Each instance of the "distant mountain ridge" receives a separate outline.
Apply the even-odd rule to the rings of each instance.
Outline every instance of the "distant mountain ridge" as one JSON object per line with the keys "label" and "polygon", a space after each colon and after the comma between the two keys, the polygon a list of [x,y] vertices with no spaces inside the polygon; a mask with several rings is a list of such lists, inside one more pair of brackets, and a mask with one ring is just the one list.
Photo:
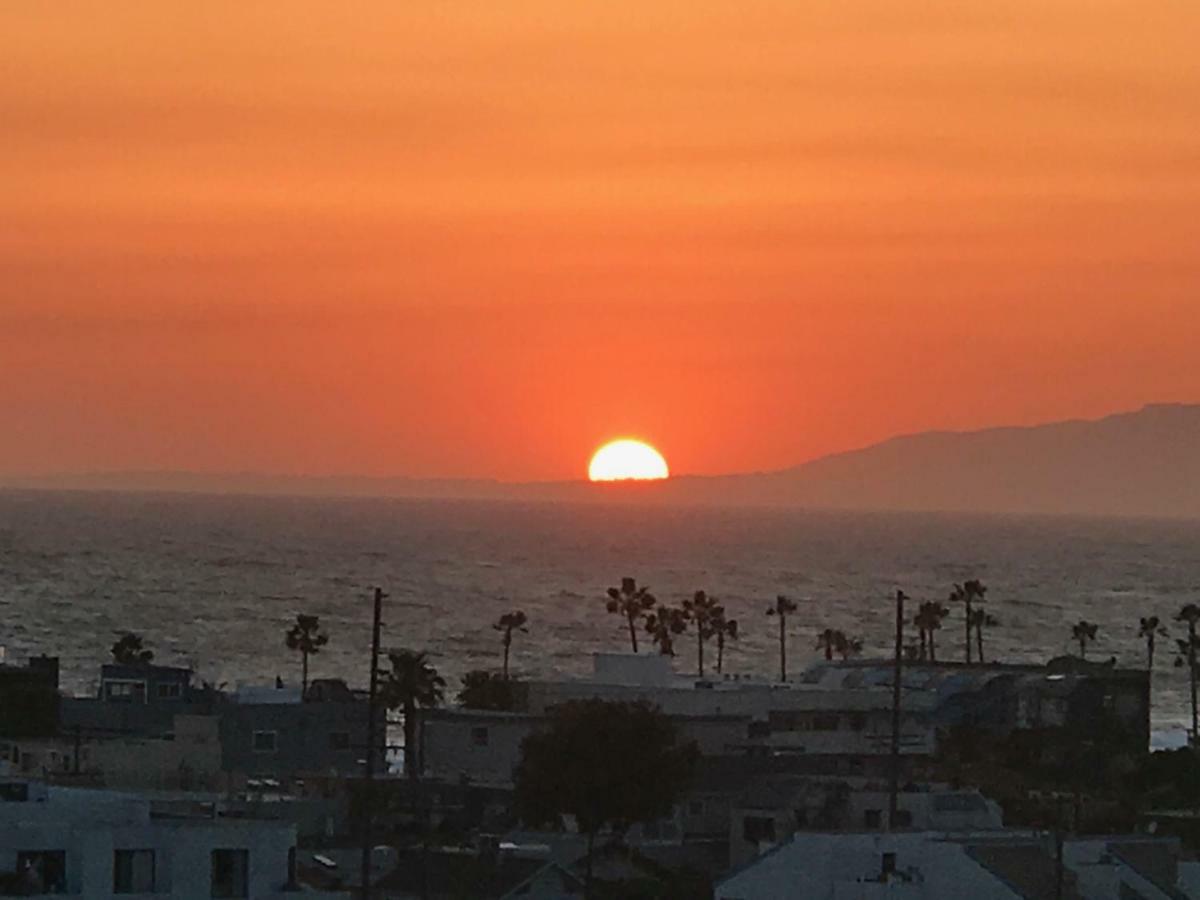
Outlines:
{"label": "distant mountain ridge", "polygon": [[1200,518],[1200,404],[1156,404],[1094,420],[1073,420],[1041,425],[1002,427],[966,432],[933,431],[895,437],[861,449],[834,454],[778,472],[716,476],[678,476],[664,482],[597,485],[584,482],[509,483],[487,480],[267,476],[251,474],[213,475],[190,473],[110,473],[2,481],[9,487],[304,495],[387,496],[438,499],[553,500],[612,500],[659,503],[792,506],[850,510],[960,511]]}

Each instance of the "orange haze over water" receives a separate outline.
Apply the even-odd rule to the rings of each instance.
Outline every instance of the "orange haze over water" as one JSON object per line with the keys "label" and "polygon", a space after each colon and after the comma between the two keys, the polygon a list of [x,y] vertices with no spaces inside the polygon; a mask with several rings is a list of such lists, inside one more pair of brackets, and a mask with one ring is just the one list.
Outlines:
{"label": "orange haze over water", "polygon": [[609,437],[636,433],[655,444],[680,474],[775,468],[905,431],[1030,422],[1134,407],[1148,400],[1200,400],[1200,128],[1200,6],[1189,2],[1090,0],[771,2],[561,2],[327,3],[10,2],[0,12],[0,474],[129,469],[581,478],[591,451]]}

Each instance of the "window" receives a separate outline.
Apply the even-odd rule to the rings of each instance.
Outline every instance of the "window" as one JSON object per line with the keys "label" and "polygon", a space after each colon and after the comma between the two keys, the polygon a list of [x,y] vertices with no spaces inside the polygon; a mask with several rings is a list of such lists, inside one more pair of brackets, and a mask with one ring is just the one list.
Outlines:
{"label": "window", "polygon": [[144,682],[119,681],[110,681],[105,683],[105,697],[108,701],[115,702],[141,703],[145,701],[146,693],[146,687]]}
{"label": "window", "polygon": [[155,889],[155,854],[153,850],[117,850],[114,854],[114,894],[133,894],[152,893]]}
{"label": "window", "polygon": [[894,852],[882,853],[881,868],[882,877],[885,881],[896,872],[896,855]]}
{"label": "window", "polygon": [[211,897],[223,900],[233,900],[233,898],[248,898],[248,865],[249,851],[242,849],[214,849],[211,855]]}
{"label": "window", "polygon": [[864,826],[868,829],[879,829],[882,825],[882,811],[878,809],[869,809],[864,812]]}
{"label": "window", "polygon": [[898,809],[896,812],[895,822],[893,823],[895,827],[911,827],[913,822],[912,812],[910,810]]}
{"label": "window", "polygon": [[776,833],[774,819],[769,817],[753,816],[746,816],[743,821],[743,836],[745,840],[754,843],[759,843],[765,841],[774,841]]}
{"label": "window", "polygon": [[0,802],[22,802],[28,800],[28,784],[24,782],[9,782],[7,783],[0,783]]}
{"label": "window", "polygon": [[349,732],[331,732],[329,736],[329,746],[332,751],[345,751],[350,749],[350,736]]}
{"label": "window", "polygon": [[471,731],[471,740],[473,745],[477,747],[484,747],[488,746],[489,740],[489,732],[487,727],[473,727]]}
{"label": "window", "polygon": [[770,723],[765,721],[752,721],[748,724],[747,733],[749,739],[769,737],[771,731]]}
{"label": "window", "polygon": [[17,858],[17,876],[19,884],[31,894],[60,894],[66,892],[66,853],[61,850],[18,851]]}
{"label": "window", "polygon": [[862,713],[851,714],[849,722],[850,727],[853,731],[860,732],[864,730],[866,726],[866,718]]}
{"label": "window", "polygon": [[277,732],[273,731],[254,731],[252,739],[252,747],[254,752],[267,753],[274,753],[277,749]]}
{"label": "window", "polygon": [[181,695],[181,688],[179,683],[161,683],[157,685],[157,695],[159,699],[178,699]]}
{"label": "window", "polygon": [[819,731],[836,731],[838,728],[838,716],[835,714],[820,714],[813,717],[812,730]]}

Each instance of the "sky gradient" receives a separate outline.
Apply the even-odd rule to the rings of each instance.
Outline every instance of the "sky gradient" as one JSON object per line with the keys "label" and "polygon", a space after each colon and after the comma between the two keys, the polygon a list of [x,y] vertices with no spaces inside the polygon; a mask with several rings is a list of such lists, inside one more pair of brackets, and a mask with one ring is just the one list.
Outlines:
{"label": "sky gradient", "polygon": [[775,2],[367,2],[337,9],[326,3],[55,2],[9,2],[0,11],[0,475],[140,469],[543,479],[583,476],[592,451],[611,436],[638,435],[661,449],[676,474],[774,469],[904,432],[1092,416],[1153,401],[1200,401],[1200,6],[1190,2],[1078,0]]}

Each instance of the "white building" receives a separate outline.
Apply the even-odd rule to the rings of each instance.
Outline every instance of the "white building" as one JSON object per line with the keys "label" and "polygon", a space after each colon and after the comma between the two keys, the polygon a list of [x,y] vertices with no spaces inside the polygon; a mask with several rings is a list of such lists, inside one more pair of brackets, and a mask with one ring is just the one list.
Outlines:
{"label": "white building", "polygon": [[150,801],[131,794],[47,786],[36,782],[8,778],[0,780],[0,895],[66,895],[98,900],[144,894],[171,900],[209,900],[213,898],[254,898],[264,900],[285,900],[295,888],[295,826],[279,822],[213,818],[211,812],[163,817],[152,814]]}
{"label": "white building", "polygon": [[1058,865],[1053,837],[1043,834],[1009,831],[980,833],[914,832],[887,834],[799,834],[716,883],[715,900],[914,900],[1051,900],[1058,895],[1067,900],[1170,900],[1198,896],[1185,890],[1188,881],[1180,876],[1176,841],[1139,837],[1068,840],[1064,843],[1062,868]]}

